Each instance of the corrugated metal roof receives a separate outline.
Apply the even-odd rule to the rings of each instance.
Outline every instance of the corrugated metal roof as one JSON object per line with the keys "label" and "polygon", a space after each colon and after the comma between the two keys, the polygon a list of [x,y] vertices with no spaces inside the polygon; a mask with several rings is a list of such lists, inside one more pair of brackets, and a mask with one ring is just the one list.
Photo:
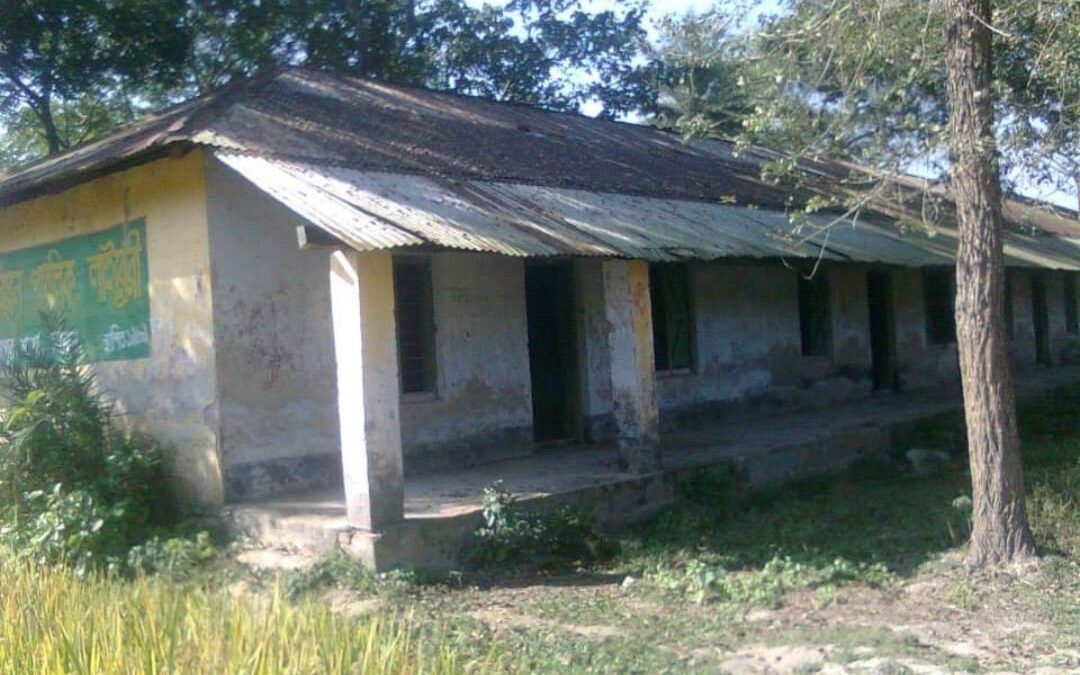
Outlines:
{"label": "corrugated metal roof", "polygon": [[[740,258],[816,258],[919,267],[951,264],[957,239],[954,229],[940,228],[932,234],[920,229],[905,231],[883,222],[832,223],[828,215],[814,215],[801,231],[793,231],[787,216],[779,211],[710,202],[666,199],[512,183],[460,180],[362,170],[219,151],[218,159],[305,219],[360,250],[396,249],[425,244],[448,248],[520,256],[611,256],[654,260]],[[1008,233],[1005,239],[1009,264],[1075,270],[1080,269],[1080,242],[1058,237]]]}
{"label": "corrugated metal roof", "polygon": [[[688,141],[680,136],[641,125],[614,122],[353,77],[343,74],[291,68],[274,71],[129,125],[100,140],[26,168],[0,182],[0,205],[9,204],[197,145],[289,162],[352,168],[357,171],[426,176],[433,181],[459,181],[463,184],[530,185],[551,189],[725,204],[730,201],[782,212],[814,195],[849,197],[854,188],[847,180],[859,167],[831,159],[799,159],[807,179],[796,184],[779,184],[761,179],[762,163],[785,155],[758,147],[736,154],[732,143],[720,141]],[[945,216],[953,209],[942,185],[926,192],[920,180],[897,178],[889,183],[896,188],[868,209],[899,218],[918,218],[921,198],[931,197]],[[1076,213],[1011,199],[1005,205],[1006,218],[1016,230],[1036,228],[1063,236],[1080,237]],[[526,237],[521,246],[533,251],[542,237],[533,214],[528,234],[512,235],[513,219],[497,233],[498,246],[513,246],[513,235]],[[386,223],[368,225],[368,237],[405,237]],[[487,230],[470,234],[457,230],[446,237],[495,237]],[[557,238],[544,242],[555,251],[564,246]],[[576,251],[586,244],[579,232],[572,245]],[[638,233],[649,240],[664,233]],[[483,200],[482,193],[467,196]],[[563,228],[550,224],[556,234]]]}

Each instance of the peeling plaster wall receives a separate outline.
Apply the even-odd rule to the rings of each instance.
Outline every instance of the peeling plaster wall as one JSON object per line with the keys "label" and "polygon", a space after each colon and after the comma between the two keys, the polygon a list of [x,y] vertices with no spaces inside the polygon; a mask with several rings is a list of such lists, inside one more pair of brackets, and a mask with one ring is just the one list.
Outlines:
{"label": "peeling plaster wall", "polygon": [[[862,266],[830,266],[823,269],[828,276],[830,290],[833,334],[833,365],[844,370],[853,379],[867,379],[871,363],[871,352],[869,342],[869,311],[866,275],[868,270]],[[798,318],[796,313],[796,330]]]}
{"label": "peeling plaster wall", "polygon": [[295,231],[301,219],[215,160],[209,158],[206,169],[212,267],[214,282],[215,330],[221,410],[221,441],[227,499],[231,501],[286,490],[340,484],[341,468],[334,347],[329,296],[329,252],[300,250]]}
{"label": "peeling plaster wall", "polygon": [[149,358],[94,364],[100,383],[117,404],[125,421],[169,445],[168,465],[184,507],[198,509],[221,504],[223,495],[218,448],[219,409],[216,400],[216,376],[203,162],[201,152],[194,151],[179,159],[164,159],[91,181],[54,195],[45,196],[0,210],[0,251],[17,250],[102,230],[143,217],[146,221],[151,323],[151,345]]}
{"label": "peeling plaster wall", "polygon": [[919,388],[931,386],[937,382],[943,362],[948,365],[950,357],[955,362],[955,349],[930,344],[927,337],[925,318],[925,308],[922,271],[917,269],[893,269],[891,273],[893,289],[897,367],[901,388]]}
{"label": "peeling plaster wall", "polygon": [[[208,189],[222,421],[222,448],[227,496],[232,500],[321,485],[338,485],[341,469],[333,331],[329,297],[329,257],[326,251],[301,251],[294,232],[301,219],[214,160],[207,165]],[[529,451],[532,420],[522,260],[491,255],[447,253],[431,255],[436,340],[437,390],[433,395],[404,395],[401,408],[402,440],[407,470],[427,469]]]}
{"label": "peeling plaster wall", "polygon": [[[871,392],[866,265],[830,265],[822,270],[829,278],[832,306],[833,354],[830,358],[804,357],[800,354],[796,274],[775,264],[693,263],[690,268],[696,344],[694,369],[687,373],[659,373],[658,393],[667,428],[680,418],[697,413],[712,414],[756,401],[768,404],[817,404],[855,399]],[[930,345],[926,333],[922,270],[891,268],[897,366],[904,389],[957,385],[959,380],[956,344]],[[604,339],[603,300],[596,261],[579,261],[578,273],[585,373],[585,411],[587,437],[602,438],[612,435],[610,384],[604,379],[608,364]],[[1038,273],[1046,276],[1052,347],[1057,361],[1066,341],[1063,273],[1020,269],[1013,271],[1015,334],[1011,349],[1018,369],[1033,369],[1035,356],[1031,298],[1031,276]]]}
{"label": "peeling plaster wall", "polygon": [[1054,358],[1054,362],[1057,363],[1068,335],[1067,330],[1065,312],[1065,299],[1064,272],[1045,272],[1046,280],[1051,348]]}
{"label": "peeling plaster wall", "polygon": [[1068,338],[1065,313],[1064,282],[1066,272],[1037,270],[1013,270],[1014,314],[1015,338],[1010,345],[1010,354],[1018,371],[1037,367],[1034,325],[1034,314],[1032,288],[1032,280],[1037,274],[1044,279],[1046,288],[1049,334],[1052,358],[1055,364],[1059,361]]}
{"label": "peeling plaster wall", "polygon": [[462,253],[442,253],[431,255],[436,345],[437,382],[435,395],[406,395],[401,406],[402,434],[407,472],[465,461],[477,461],[527,450],[532,438],[532,415],[523,262],[519,259],[489,255]]}
{"label": "peeling plaster wall", "polygon": [[[692,263],[689,270],[695,329],[695,364],[689,372],[658,373],[658,397],[666,428],[688,416],[716,413],[731,406],[750,402],[772,404],[848,399],[868,392],[870,359],[865,269],[834,267],[828,271],[832,304],[833,356],[829,358],[801,356],[796,273],[777,263],[747,264],[715,263]],[[586,365],[585,427],[587,437],[602,438],[612,435],[610,386],[604,377],[609,364],[606,352],[602,288],[597,281],[599,262],[582,260],[578,265],[581,323],[585,337],[582,346]]]}

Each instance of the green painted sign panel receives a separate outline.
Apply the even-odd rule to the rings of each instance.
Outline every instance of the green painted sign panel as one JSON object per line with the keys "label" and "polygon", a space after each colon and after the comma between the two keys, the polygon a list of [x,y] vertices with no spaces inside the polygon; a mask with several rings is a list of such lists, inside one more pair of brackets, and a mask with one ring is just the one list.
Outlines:
{"label": "green painted sign panel", "polygon": [[149,357],[150,350],[150,316],[145,221],[140,220],[111,229],[42,246],[0,254],[0,361],[10,361],[19,351],[42,344],[41,311],[52,309],[64,317],[70,330],[79,333],[91,361],[109,361]]}

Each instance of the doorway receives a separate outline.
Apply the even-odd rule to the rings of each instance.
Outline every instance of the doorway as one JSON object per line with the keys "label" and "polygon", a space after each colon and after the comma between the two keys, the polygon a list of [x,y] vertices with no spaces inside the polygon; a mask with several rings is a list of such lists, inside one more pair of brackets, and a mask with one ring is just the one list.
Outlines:
{"label": "doorway", "polygon": [[867,279],[871,356],[872,362],[871,373],[874,390],[899,390],[899,382],[898,371],[896,367],[895,322],[892,294],[892,280],[889,272],[868,272]]}
{"label": "doorway", "polygon": [[1035,359],[1037,364],[1048,366],[1052,363],[1049,333],[1049,321],[1047,295],[1045,279],[1040,275],[1035,274],[1031,278],[1033,323],[1035,343]]}
{"label": "doorway", "polygon": [[528,264],[525,269],[525,280],[529,361],[530,365],[534,440],[539,441],[563,440],[575,437],[577,432],[579,403],[574,270],[569,262],[546,264]]}

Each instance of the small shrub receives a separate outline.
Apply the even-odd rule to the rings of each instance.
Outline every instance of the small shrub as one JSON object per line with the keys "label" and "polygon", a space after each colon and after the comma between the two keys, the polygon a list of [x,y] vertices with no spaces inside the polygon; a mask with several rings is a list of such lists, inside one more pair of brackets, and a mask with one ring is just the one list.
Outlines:
{"label": "small shrub", "polygon": [[971,497],[965,494],[952,499],[952,512],[947,521],[947,525],[951,540],[955,544],[959,544],[967,540],[970,536],[972,523],[973,505]]}
{"label": "small shrub", "polygon": [[22,352],[0,375],[0,392],[7,406],[0,411],[0,536],[15,553],[42,563],[66,562],[82,572],[99,565],[125,566],[129,549],[146,540],[155,529],[170,524],[171,500],[163,468],[161,448],[149,438],[124,432],[115,421],[110,403],[102,395],[91,370],[85,365],[82,341],[55,316],[45,316],[38,348]]}
{"label": "small shrub", "polygon": [[414,588],[427,580],[418,571],[407,569],[397,569],[382,573],[375,573],[365,567],[342,550],[338,549],[315,564],[291,572],[286,579],[286,591],[292,599],[323,588],[335,588],[346,589],[366,594],[399,594]]}
{"label": "small shrub", "polygon": [[208,531],[200,531],[193,537],[172,537],[164,538],[156,536],[131,548],[128,552],[126,561],[129,569],[141,574],[163,574],[175,580],[188,579],[206,564],[217,556],[219,551]]}
{"label": "small shrub", "polygon": [[803,588],[828,589],[856,581],[876,586],[886,585],[896,577],[881,564],[858,563],[840,557],[827,562],[801,562],[788,557],[774,556],[758,570],[729,571],[723,566],[703,558],[693,557],[678,565],[662,563],[648,573],[646,578],[662,590],[691,599],[699,604],[707,601],[722,602],[742,606],[777,608],[789,591]]}
{"label": "small shrub", "polygon": [[549,514],[531,513],[521,509],[512,494],[508,492],[500,481],[484,489],[482,516],[485,522],[477,531],[470,549],[471,562],[477,567],[487,570],[514,568],[528,566],[550,571],[596,562],[613,554],[615,544],[602,533],[594,520],[580,509],[562,507]]}

